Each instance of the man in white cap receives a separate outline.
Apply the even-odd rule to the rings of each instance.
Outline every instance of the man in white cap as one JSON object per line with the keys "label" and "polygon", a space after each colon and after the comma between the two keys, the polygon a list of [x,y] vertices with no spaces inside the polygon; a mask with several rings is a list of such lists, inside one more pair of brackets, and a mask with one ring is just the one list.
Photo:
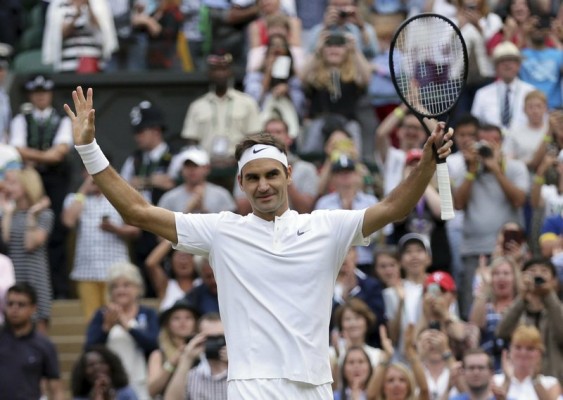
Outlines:
{"label": "man in white cap", "polygon": [[87,169],[101,189],[127,222],[153,232],[173,243],[178,250],[209,257],[217,282],[219,304],[224,325],[229,363],[228,380],[228,400],[251,399],[327,399],[333,397],[331,386],[332,378],[329,360],[329,328],[331,304],[336,276],[350,246],[369,244],[367,238],[385,225],[406,215],[420,198],[436,169],[433,144],[438,148],[438,156],[443,159],[450,153],[452,131],[445,133],[445,123],[435,123],[435,129],[425,144],[423,157],[407,179],[382,201],[364,210],[318,210],[310,214],[299,214],[288,207],[288,187],[292,182],[292,169],[288,162],[284,145],[267,133],[246,137],[237,145],[235,155],[238,165],[238,183],[251,201],[253,213],[243,216],[228,212],[201,214],[182,214],[152,206],[122,180],[109,163],[95,140],[93,92],[90,88],[86,95],[80,86],[72,93],[76,114],[67,105],[65,109],[73,121],[75,145]]}
{"label": "man in white cap", "polygon": [[493,58],[497,80],[490,84],[485,86],[477,91],[472,106],[471,113],[483,123],[495,125],[507,129],[513,126],[526,125],[526,117],[524,113],[524,99],[529,92],[535,89],[533,86],[519,79],[518,76],[520,69],[522,58],[520,51],[513,43],[506,41],[496,46],[493,52]]}
{"label": "man in white cap", "polygon": [[158,206],[175,212],[194,213],[203,213],[227,211],[236,211],[236,205],[232,195],[229,191],[222,187],[214,184],[206,180],[210,172],[210,160],[208,154],[205,150],[195,147],[190,147],[176,156],[172,163],[177,159],[180,174],[183,180],[183,184],[165,193],[159,201]]}

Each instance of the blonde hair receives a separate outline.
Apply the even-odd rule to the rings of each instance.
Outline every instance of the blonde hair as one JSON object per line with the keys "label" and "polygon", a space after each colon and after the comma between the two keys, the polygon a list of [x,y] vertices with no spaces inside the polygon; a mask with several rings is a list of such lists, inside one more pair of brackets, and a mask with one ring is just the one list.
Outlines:
{"label": "blonde hair", "polygon": [[120,278],[124,278],[138,286],[139,290],[139,297],[143,297],[145,289],[143,279],[139,271],[138,267],[131,263],[127,262],[117,262],[110,266],[108,273],[108,288],[110,296],[113,288],[113,282]]}
{"label": "blonde hair", "polygon": [[519,325],[515,330],[512,336],[511,341],[511,346],[515,344],[521,344],[530,345],[541,351],[543,353],[545,349],[541,335],[539,330],[535,326],[529,325]]}
{"label": "blonde hair", "polygon": [[545,104],[547,105],[547,97],[542,91],[538,90],[531,90],[525,97],[525,103],[526,105],[528,101],[533,99],[537,99],[541,101]]}
{"label": "blonde hair", "polygon": [[383,393],[385,384],[385,379],[386,375],[390,368],[394,368],[400,371],[406,378],[409,386],[407,396],[405,400],[416,400],[416,383],[413,375],[409,368],[404,364],[400,362],[393,362],[386,368],[383,376],[383,380],[381,388],[382,393],[380,398],[385,399],[385,394]]}
{"label": "blonde hair", "polygon": [[[323,44],[319,52],[317,52],[310,62],[311,66],[308,73],[304,76],[304,84],[311,86],[317,89],[327,89],[332,92],[334,89],[331,74],[332,67],[326,62],[323,53],[326,44]],[[356,63],[355,60],[355,49],[351,49],[347,43],[346,46],[346,52],[344,59],[339,67],[341,81],[346,83],[353,82],[359,85],[367,85],[367,82],[363,82]]]}
{"label": "blonde hair", "polygon": [[160,329],[158,339],[160,348],[164,356],[164,360],[170,360],[178,350],[180,348],[175,346],[172,340],[170,332],[167,326],[165,326]]}
{"label": "blonde hair", "polygon": [[36,204],[44,197],[45,193],[44,187],[41,178],[39,174],[34,168],[30,167],[25,167],[24,169],[18,170],[13,170],[23,188],[25,193],[29,200],[32,205]]}
{"label": "blonde hair", "polygon": [[[490,265],[491,279],[494,271],[502,265],[508,264],[510,266],[513,276],[513,296],[516,297],[518,293],[519,284],[520,280],[520,273],[519,269],[517,265],[511,258],[501,256],[493,259]],[[491,292],[488,295],[491,301],[494,302],[496,299],[494,293],[491,288]]]}

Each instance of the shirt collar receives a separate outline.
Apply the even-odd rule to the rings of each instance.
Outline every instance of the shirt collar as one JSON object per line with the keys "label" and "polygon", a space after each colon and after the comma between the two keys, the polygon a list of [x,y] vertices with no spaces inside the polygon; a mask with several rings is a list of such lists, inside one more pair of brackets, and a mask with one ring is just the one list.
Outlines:
{"label": "shirt collar", "polygon": [[39,120],[47,119],[51,114],[53,109],[54,108],[50,107],[45,108],[47,109],[41,110],[34,108],[32,114],[35,120],[36,119],[41,119]]}
{"label": "shirt collar", "polygon": [[157,146],[153,149],[146,153],[150,159],[150,160],[155,162],[158,161],[167,150],[168,148],[167,144],[164,141]]}
{"label": "shirt collar", "polygon": [[210,101],[218,102],[226,100],[232,100],[234,97],[234,89],[232,88],[228,88],[227,91],[224,96],[220,97],[218,97],[214,91],[212,91],[208,92],[207,96]]}
{"label": "shirt collar", "polygon": [[212,380],[218,381],[226,378],[227,376],[228,370],[226,369],[218,374],[214,375],[212,375],[210,366],[208,360],[206,359],[204,354],[203,353],[200,357],[200,364],[196,367],[199,372],[206,377]]}

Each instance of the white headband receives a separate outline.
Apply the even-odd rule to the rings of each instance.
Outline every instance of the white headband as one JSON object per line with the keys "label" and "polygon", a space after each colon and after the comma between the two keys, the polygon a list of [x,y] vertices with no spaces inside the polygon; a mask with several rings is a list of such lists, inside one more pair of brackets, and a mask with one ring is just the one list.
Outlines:
{"label": "white headband", "polygon": [[276,160],[280,162],[287,168],[288,164],[287,156],[277,148],[271,145],[267,145],[257,144],[245,150],[238,162],[238,173],[240,174],[244,166],[249,162],[258,159],[265,158],[272,159]]}

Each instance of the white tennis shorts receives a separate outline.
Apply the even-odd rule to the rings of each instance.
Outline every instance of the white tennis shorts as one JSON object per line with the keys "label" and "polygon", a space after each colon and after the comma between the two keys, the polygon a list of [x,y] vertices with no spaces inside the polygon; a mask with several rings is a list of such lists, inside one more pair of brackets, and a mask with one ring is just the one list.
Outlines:
{"label": "white tennis shorts", "polygon": [[330,383],[320,385],[316,385],[285,379],[250,379],[246,380],[232,380],[228,382],[228,400],[325,400],[333,400],[333,392]]}

